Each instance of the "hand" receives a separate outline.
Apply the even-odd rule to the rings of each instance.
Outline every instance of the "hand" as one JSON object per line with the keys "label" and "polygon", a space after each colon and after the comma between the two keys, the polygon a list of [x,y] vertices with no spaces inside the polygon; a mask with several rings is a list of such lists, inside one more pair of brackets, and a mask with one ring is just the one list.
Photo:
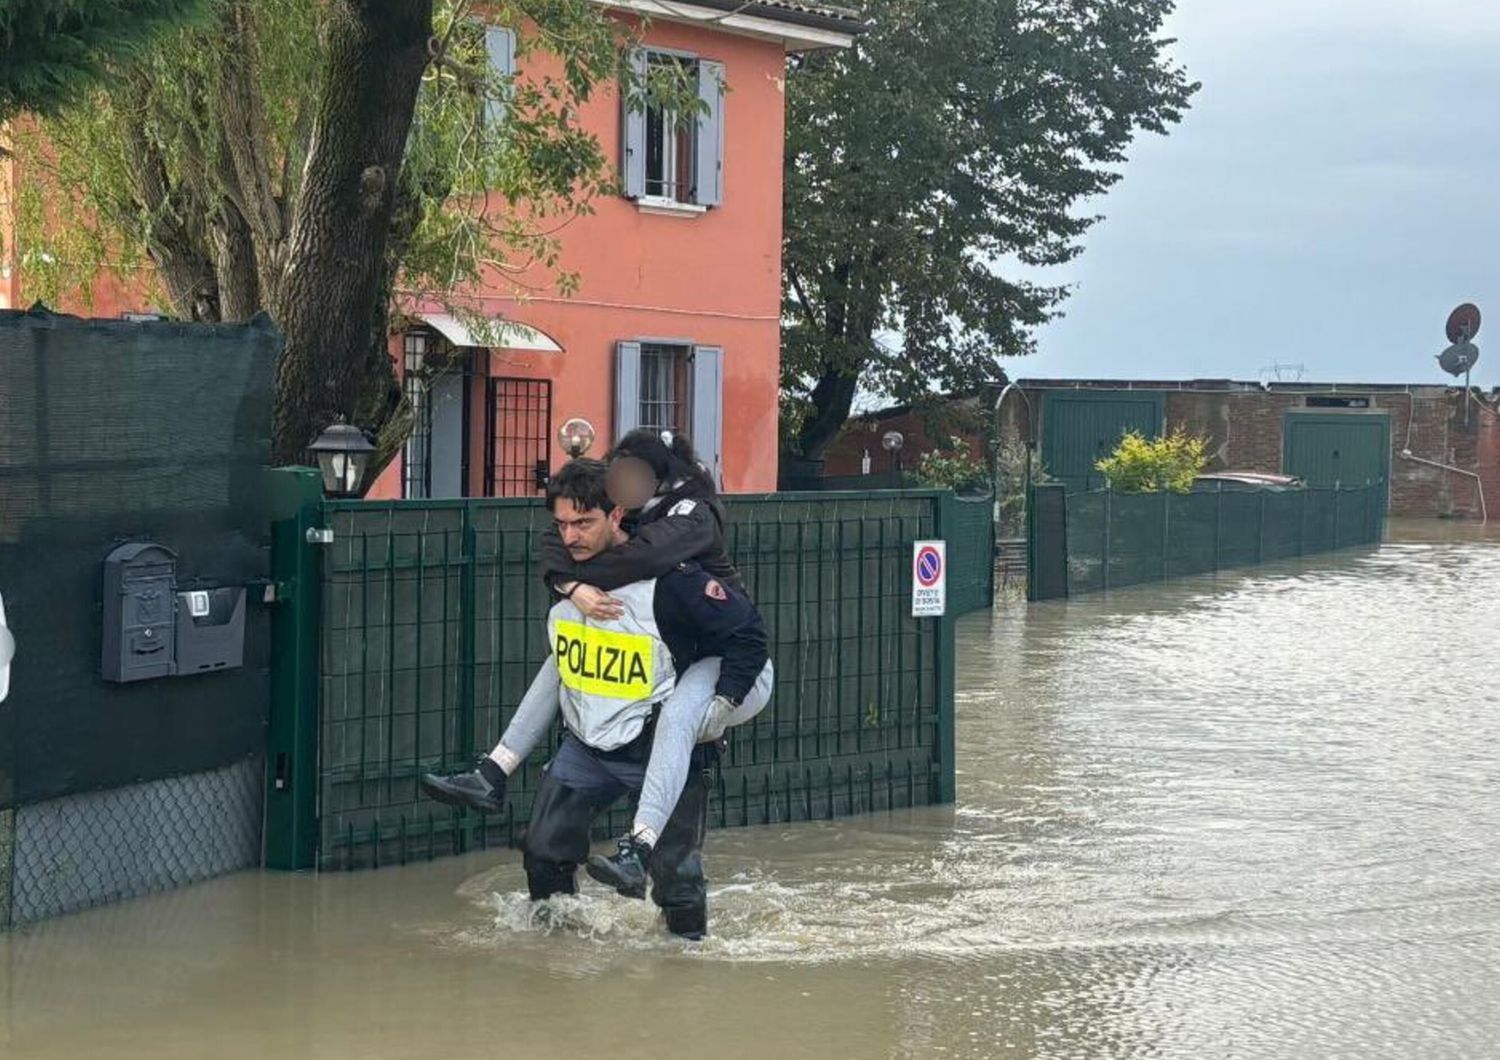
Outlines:
{"label": "hand", "polygon": [[586,584],[578,584],[569,598],[587,618],[597,621],[608,621],[620,618],[625,611],[622,603],[602,590]]}

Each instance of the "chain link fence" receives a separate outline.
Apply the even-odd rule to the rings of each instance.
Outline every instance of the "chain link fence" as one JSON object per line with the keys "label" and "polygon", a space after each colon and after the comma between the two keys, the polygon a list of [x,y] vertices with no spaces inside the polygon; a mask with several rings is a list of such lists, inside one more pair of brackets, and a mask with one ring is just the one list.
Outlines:
{"label": "chain link fence", "polygon": [[75,795],[20,807],[1,820],[0,838],[0,881],[11,881],[4,908],[14,926],[114,901],[168,889],[259,864],[261,829],[262,760],[256,757],[213,771],[131,785],[107,791]]}

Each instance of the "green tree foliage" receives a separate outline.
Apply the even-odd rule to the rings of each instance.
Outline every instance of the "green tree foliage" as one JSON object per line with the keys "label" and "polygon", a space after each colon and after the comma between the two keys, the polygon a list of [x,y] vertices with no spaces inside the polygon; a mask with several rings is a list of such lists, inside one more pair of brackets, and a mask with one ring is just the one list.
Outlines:
{"label": "green tree foliage", "polygon": [[1126,492],[1190,492],[1196,478],[1208,464],[1207,439],[1190,435],[1180,428],[1160,438],[1149,440],[1137,432],[1126,432],[1111,456],[1096,463],[1096,468],[1106,476],[1111,489]]}
{"label": "green tree foliage", "polygon": [[164,30],[191,22],[203,12],[207,0],[3,0],[0,4],[0,122],[22,111],[47,113],[55,111],[101,81],[111,64],[137,54]]}
{"label": "green tree foliage", "polygon": [[[171,35],[122,71],[123,85],[38,124],[25,145],[28,164],[47,170],[50,181],[27,181],[20,204],[23,281],[31,298],[85,290],[101,270],[151,259],[163,302],[180,318],[235,321],[267,310],[287,337],[278,385],[277,457],[295,461],[311,436],[337,414],[379,434],[383,459],[397,452],[410,421],[386,351],[390,306],[397,290],[419,290],[445,300],[459,312],[478,311],[477,288],[544,281],[569,289],[574,279],[556,272],[560,231],[615,180],[594,134],[580,124],[580,109],[600,84],[622,75],[629,32],[590,0],[499,0],[479,8],[468,0],[211,0],[209,24]],[[524,79],[496,74],[488,62],[484,25],[514,28]]]}
{"label": "green tree foliage", "polygon": [[[793,60],[788,73],[788,148],[786,160],[784,391],[806,406],[790,449],[797,455],[816,458],[837,435],[860,385],[908,402],[931,389],[962,391],[1000,377],[999,358],[1030,352],[1032,329],[1055,315],[1066,290],[1026,279],[1032,267],[1061,264],[1080,253],[1080,238],[1098,218],[1081,210],[1120,179],[1126,148],[1139,131],[1164,132],[1179,119],[1196,87],[1166,55],[1160,32],[1173,0],[866,0],[862,7],[871,28],[853,49],[813,53]],[[899,349],[888,348],[878,340],[898,333]]]}

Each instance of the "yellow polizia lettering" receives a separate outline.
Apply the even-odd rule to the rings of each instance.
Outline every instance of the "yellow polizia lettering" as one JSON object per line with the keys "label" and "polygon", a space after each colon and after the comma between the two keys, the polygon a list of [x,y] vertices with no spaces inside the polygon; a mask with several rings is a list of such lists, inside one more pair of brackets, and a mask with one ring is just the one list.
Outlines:
{"label": "yellow polizia lettering", "polygon": [[652,638],[647,635],[605,630],[566,620],[558,620],[555,624],[554,652],[563,684],[584,693],[631,700],[648,698],[654,691],[654,658]]}

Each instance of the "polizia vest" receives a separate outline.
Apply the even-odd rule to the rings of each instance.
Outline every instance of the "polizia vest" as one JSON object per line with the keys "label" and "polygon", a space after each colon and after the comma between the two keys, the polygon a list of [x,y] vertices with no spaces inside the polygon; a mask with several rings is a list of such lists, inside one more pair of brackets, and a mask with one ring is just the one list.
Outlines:
{"label": "polizia vest", "polygon": [[568,729],[588,746],[608,752],[629,743],[639,735],[655,705],[668,698],[675,686],[676,675],[671,653],[660,636],[654,614],[655,579],[636,582],[610,592],[623,606],[623,615],[617,620],[599,623],[585,617],[569,599],[556,603],[548,615],[548,638],[561,678],[561,711]]}

